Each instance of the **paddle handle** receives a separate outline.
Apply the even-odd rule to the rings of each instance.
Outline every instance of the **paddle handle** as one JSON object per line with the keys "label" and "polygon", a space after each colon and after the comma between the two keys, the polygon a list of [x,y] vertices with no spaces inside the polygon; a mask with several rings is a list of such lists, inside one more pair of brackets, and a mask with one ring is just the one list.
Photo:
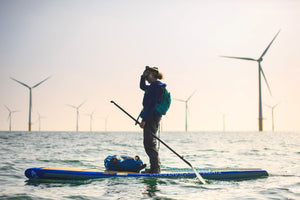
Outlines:
{"label": "paddle handle", "polygon": [[137,120],[127,112],[121,107],[116,103],[113,101],[109,101],[112,103],[116,106],[126,114],[138,124],[139,124],[141,123]]}

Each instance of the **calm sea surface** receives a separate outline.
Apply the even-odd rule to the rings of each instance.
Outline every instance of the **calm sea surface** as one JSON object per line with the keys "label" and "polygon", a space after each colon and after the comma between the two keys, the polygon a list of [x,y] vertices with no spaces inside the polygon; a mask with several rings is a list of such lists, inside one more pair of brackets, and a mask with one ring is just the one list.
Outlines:
{"label": "calm sea surface", "polygon": [[[99,180],[75,182],[55,182],[51,183],[29,182],[24,175],[25,169],[33,167],[45,167],[49,166],[58,167],[93,168],[104,167],[104,159],[109,155],[117,154],[134,156],[138,154],[145,163],[149,163],[148,158],[144,151],[142,143],[142,133],[128,132],[78,132],[0,132],[0,199],[109,199],[235,199],[300,199],[300,133],[242,132],[227,133],[215,132],[184,133],[176,132],[164,132],[159,135],[167,144],[192,163],[194,167],[220,167],[261,168],[267,170],[271,176],[266,178],[238,181],[210,181],[205,185],[200,184],[195,178],[110,178]],[[188,167],[186,164],[161,144],[160,149],[161,164],[172,167]]]}

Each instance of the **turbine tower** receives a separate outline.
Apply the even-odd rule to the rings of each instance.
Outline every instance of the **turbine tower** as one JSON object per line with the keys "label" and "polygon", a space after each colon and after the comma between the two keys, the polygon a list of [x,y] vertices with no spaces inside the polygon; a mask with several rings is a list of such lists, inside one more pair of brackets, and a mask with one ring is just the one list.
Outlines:
{"label": "turbine tower", "polygon": [[78,132],[78,124],[79,112],[79,108],[87,101],[82,102],[78,107],[77,105],[77,107],[73,105],[66,105],[76,109],[77,116],[76,121],[76,132]]}
{"label": "turbine tower", "polygon": [[11,133],[11,117],[12,113],[18,112],[20,111],[13,111],[9,109],[6,105],[4,105],[7,109],[9,112],[8,118],[9,122],[9,130]]}
{"label": "turbine tower", "polygon": [[31,124],[32,126],[31,120],[32,104],[32,89],[36,88],[38,86],[50,78],[52,76],[50,76],[48,77],[42,81],[31,87],[26,84],[19,81],[11,77],[9,77],[13,80],[26,87],[29,89],[29,118],[28,127],[28,131],[31,131]]}
{"label": "turbine tower", "polygon": [[274,133],[274,110],[279,104],[278,102],[277,104],[272,106],[266,104],[264,105],[270,108],[271,108],[272,112],[272,130]]}
{"label": "turbine tower", "polygon": [[188,103],[191,98],[195,93],[197,91],[194,91],[186,100],[178,99],[173,99],[181,102],[184,102],[185,104],[185,132],[189,131],[188,130],[187,117],[188,107]]}
{"label": "turbine tower", "polygon": [[264,54],[265,55],[273,42],[276,38],[280,31],[281,30],[279,30],[273,39],[262,54],[258,59],[256,59],[245,57],[240,57],[224,56],[220,56],[223,57],[228,58],[239,59],[251,61],[255,61],[258,62],[258,71],[259,89],[259,118],[258,116],[259,122],[259,131],[263,131],[263,121],[262,104],[261,86],[261,75],[263,75],[265,81],[269,91],[272,97],[272,95],[271,90],[265,75],[263,70],[261,66],[261,62],[263,61]]}

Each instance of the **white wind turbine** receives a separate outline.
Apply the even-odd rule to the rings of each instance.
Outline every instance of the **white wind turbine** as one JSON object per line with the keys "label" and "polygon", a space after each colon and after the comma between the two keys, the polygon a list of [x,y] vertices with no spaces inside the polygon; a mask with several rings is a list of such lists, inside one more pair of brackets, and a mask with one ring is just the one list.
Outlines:
{"label": "white wind turbine", "polygon": [[223,112],[222,114],[223,128],[223,132],[227,131],[226,130],[226,124],[225,120],[226,116]]}
{"label": "white wind turbine", "polygon": [[87,101],[82,102],[78,107],[77,105],[77,107],[73,105],[68,105],[68,104],[66,105],[76,109],[77,116],[76,121],[76,132],[78,132],[78,124],[79,112],[79,108]]}
{"label": "white wind turbine", "polygon": [[261,62],[263,61],[263,57],[266,53],[273,42],[277,36],[279,34],[280,30],[278,32],[270,43],[262,54],[258,59],[249,58],[245,57],[240,57],[224,56],[220,56],[223,57],[228,58],[239,59],[251,61],[255,61],[258,62],[258,71],[259,89],[259,115],[258,120],[259,118],[259,131],[263,131],[263,120],[262,107],[262,103],[261,86],[261,73],[263,76],[269,91],[272,97],[272,94],[270,88],[263,70],[261,66]]}
{"label": "white wind turbine", "polygon": [[9,109],[6,105],[4,105],[7,109],[9,112],[8,118],[9,122],[9,130],[11,133],[12,128],[11,130],[11,117],[13,113],[20,112],[18,111],[13,111]]}
{"label": "white wind turbine", "polygon": [[188,129],[188,124],[187,120],[188,122],[187,117],[188,107],[188,103],[191,98],[195,93],[197,91],[194,91],[186,100],[178,99],[175,98],[173,99],[181,102],[184,102],[185,104],[185,130],[187,133]]}
{"label": "white wind turbine", "polygon": [[38,118],[39,126],[39,131],[41,131],[41,119],[44,119],[46,117],[41,116],[39,112],[38,114]]}
{"label": "white wind turbine", "polygon": [[90,117],[90,132],[92,132],[92,128],[93,116],[95,111],[91,112],[93,113],[87,114],[86,115]]}
{"label": "white wind turbine", "polygon": [[26,84],[19,81],[11,77],[9,77],[13,80],[26,87],[29,89],[29,118],[28,127],[28,131],[31,131],[31,124],[32,126],[31,120],[32,104],[32,89],[36,88],[38,86],[50,78],[52,76],[50,76],[48,77],[42,81],[31,87]]}
{"label": "white wind turbine", "polygon": [[272,106],[266,104],[264,105],[268,107],[271,108],[272,112],[272,130],[274,133],[274,109],[280,104],[278,103]]}
{"label": "white wind turbine", "polygon": [[105,132],[107,132],[107,129],[109,116],[108,114],[105,118]]}

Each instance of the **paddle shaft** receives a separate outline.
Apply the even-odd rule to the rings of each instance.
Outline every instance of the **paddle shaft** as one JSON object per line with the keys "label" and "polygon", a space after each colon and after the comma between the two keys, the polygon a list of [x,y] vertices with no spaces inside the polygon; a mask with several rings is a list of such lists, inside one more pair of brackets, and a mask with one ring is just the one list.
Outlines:
{"label": "paddle shaft", "polygon": [[[163,144],[176,155],[181,159],[193,169],[198,179],[204,184],[205,184],[205,182],[201,176],[196,171],[192,165],[191,163],[186,160],[170,147],[163,141],[155,135],[152,133],[151,133],[154,138],[155,138]],[[132,116],[116,103],[113,101],[110,102],[112,103],[116,106],[126,114],[138,124],[139,124],[141,123]]]}

